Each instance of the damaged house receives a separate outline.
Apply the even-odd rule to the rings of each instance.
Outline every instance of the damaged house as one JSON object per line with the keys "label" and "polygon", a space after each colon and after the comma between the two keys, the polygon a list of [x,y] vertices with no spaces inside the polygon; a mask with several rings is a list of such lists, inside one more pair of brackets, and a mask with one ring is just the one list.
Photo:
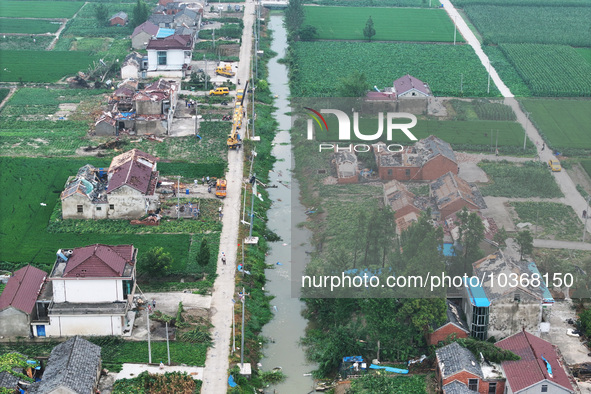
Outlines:
{"label": "damaged house", "polygon": [[357,157],[354,153],[350,152],[342,151],[337,151],[334,156],[333,162],[336,168],[337,178],[337,182],[341,184],[358,183],[358,164]]}
{"label": "damaged house", "polygon": [[[551,306],[554,301],[534,261],[518,261],[506,255],[501,250],[473,263],[473,275],[485,279],[478,287],[469,281],[463,289],[463,307],[470,330],[471,336],[484,340],[491,336],[499,338],[517,333],[524,329],[534,332],[538,332],[542,317],[544,308]],[[531,278],[535,274],[539,277],[539,283],[536,287],[532,281],[515,281],[515,278]]]}
{"label": "damaged house", "polygon": [[159,199],[155,192],[159,174],[157,170],[157,158],[139,150],[135,149],[114,157],[108,170],[88,165],[82,166],[75,177],[69,179],[65,188],[61,195],[62,219],[138,219],[159,207]]}
{"label": "damaged house", "polygon": [[394,180],[384,184],[384,205],[389,206],[394,213],[394,218],[396,222],[396,230],[398,234],[402,233],[405,230],[413,223],[417,221],[422,211],[415,203],[416,196],[406,188],[406,186],[398,181]]}
{"label": "damaged house", "polygon": [[430,195],[435,201],[439,215],[442,220],[455,213],[461,210],[465,207],[469,210],[477,210],[487,208],[484,200],[476,187],[471,187],[470,184],[452,172],[448,172],[430,184]]}
{"label": "damaged house", "polygon": [[417,142],[414,146],[405,147],[402,152],[390,152],[386,149],[386,145],[382,142],[373,145],[373,150],[375,155],[379,178],[383,180],[414,181],[427,180],[434,180],[449,172],[456,174],[458,173],[458,166],[456,158],[450,144],[434,136],[430,136]]}
{"label": "damaged house", "polygon": [[171,129],[177,101],[179,86],[176,82],[161,79],[136,92],[127,87],[121,87],[114,91],[109,100],[109,106],[110,110],[101,114],[95,123],[94,135],[119,135],[120,132],[133,133],[140,135],[151,134],[159,136],[167,135]]}
{"label": "damaged house", "polygon": [[154,38],[150,40],[146,48],[148,53],[148,65],[147,78],[162,76],[172,78],[184,78],[186,75],[186,71],[192,59],[192,53],[194,42],[193,36],[189,35],[180,35],[175,34],[162,38]]}
{"label": "damaged house", "polygon": [[73,249],[60,249],[56,254],[56,261],[47,280],[46,286],[37,300],[48,313],[45,317],[32,323],[34,336],[60,337],[78,335],[89,335],[94,336],[115,335],[119,336],[131,331],[135,313],[131,311],[136,282],[136,272],[137,250],[133,245],[119,245],[115,246],[97,244]]}

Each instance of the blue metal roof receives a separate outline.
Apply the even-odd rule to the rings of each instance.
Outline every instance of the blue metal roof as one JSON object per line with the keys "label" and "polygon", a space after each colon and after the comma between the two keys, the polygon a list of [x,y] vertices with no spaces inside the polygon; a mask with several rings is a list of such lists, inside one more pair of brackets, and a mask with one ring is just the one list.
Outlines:
{"label": "blue metal roof", "polygon": [[470,284],[470,280],[466,280],[466,286],[468,290],[472,304],[477,307],[490,307],[490,302],[487,297],[485,293],[481,283],[477,286],[473,286]]}
{"label": "blue metal roof", "polygon": [[156,36],[156,38],[165,38],[170,36],[174,34],[175,33],[175,29],[165,28],[160,28],[157,33]]}
{"label": "blue metal roof", "polygon": [[545,283],[544,282],[543,278],[540,273],[535,262],[529,262],[528,264],[528,268],[532,274],[537,274],[540,279],[540,284],[539,288],[542,290],[543,294],[542,293],[544,303],[554,303],[554,300]]}

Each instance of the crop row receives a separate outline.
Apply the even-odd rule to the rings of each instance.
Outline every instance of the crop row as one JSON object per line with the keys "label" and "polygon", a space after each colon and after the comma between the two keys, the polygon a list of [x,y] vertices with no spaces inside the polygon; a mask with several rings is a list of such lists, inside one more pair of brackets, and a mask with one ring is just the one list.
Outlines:
{"label": "crop row", "polygon": [[560,45],[522,44],[501,44],[500,48],[532,91],[533,96],[591,96],[591,64],[587,63],[572,47]]}
{"label": "crop row", "polygon": [[518,216],[516,223],[523,222],[528,222],[534,224],[537,233],[535,238],[574,241],[579,241],[584,227],[571,206],[560,203],[548,202],[528,202],[512,202],[511,204],[515,210]]}
{"label": "crop row", "polygon": [[44,51],[50,43],[54,38],[54,36],[36,36],[32,38],[28,35],[23,36],[19,35],[10,35],[6,36],[2,36],[0,40],[0,50],[39,50]]}
{"label": "crop row", "polygon": [[0,18],[0,33],[25,33],[34,34],[55,33],[61,25],[61,22],[57,22],[43,20],[27,19]]}
{"label": "crop row", "polygon": [[[369,88],[375,85],[381,88],[391,86],[394,80],[408,73],[428,84],[435,96],[487,96],[487,75],[485,69],[470,46],[464,45],[409,44],[395,44],[371,42],[298,42],[294,44],[290,59],[291,91],[293,97],[330,97],[335,95],[342,78],[346,78],[354,71],[365,73]],[[491,85],[490,96],[496,96],[498,92],[495,86]]]}
{"label": "crop row", "polygon": [[588,0],[453,0],[452,3],[457,6],[463,7],[469,5],[475,5],[479,4],[484,5],[517,6],[548,6],[571,7],[588,7],[589,3]]}
{"label": "crop row", "polygon": [[490,183],[479,188],[484,196],[523,198],[538,197],[547,198],[564,197],[545,163],[527,162],[522,165],[505,162],[482,162],[478,164],[486,173],[490,179]]}
{"label": "crop row", "polygon": [[591,7],[572,7],[518,6],[513,7],[486,5],[470,5],[465,7],[465,12],[486,41],[494,43],[523,43],[560,44],[578,46],[591,46],[591,36],[588,32],[591,15]]}

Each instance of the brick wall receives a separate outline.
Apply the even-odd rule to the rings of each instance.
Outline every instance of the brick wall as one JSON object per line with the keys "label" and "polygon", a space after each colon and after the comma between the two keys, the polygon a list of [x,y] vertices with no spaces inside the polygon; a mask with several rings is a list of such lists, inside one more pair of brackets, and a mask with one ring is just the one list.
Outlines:
{"label": "brick wall", "polygon": [[349,184],[358,183],[358,175],[353,175],[355,176],[347,177],[340,177],[337,179],[337,183],[340,184]]}
{"label": "brick wall", "polygon": [[[447,378],[442,380],[442,387],[449,383],[454,382],[452,381],[456,380],[468,386],[469,379],[478,379],[478,390],[479,394],[488,394],[489,387],[489,383],[497,383],[495,394],[503,394],[505,389],[505,380],[484,380],[477,376],[473,374],[466,371],[461,371]],[[441,375],[438,369],[438,377]]]}
{"label": "brick wall", "polygon": [[428,343],[431,345],[437,345],[441,341],[446,340],[450,335],[454,334],[458,338],[468,338],[468,333],[467,333],[456,326],[450,323],[449,323],[429,334]]}
{"label": "brick wall", "polygon": [[421,168],[418,167],[379,167],[378,172],[380,179],[385,180],[397,180],[401,181],[414,180],[421,180],[417,176]]}
{"label": "brick wall", "polygon": [[459,211],[465,206],[468,210],[477,210],[478,208],[477,206],[461,198],[459,198],[454,201],[441,208],[440,211],[441,218],[443,219]]}
{"label": "brick wall", "polygon": [[446,157],[439,155],[428,161],[421,169],[421,173],[420,176],[422,180],[435,180],[450,171],[457,175],[458,171],[458,165],[454,162]]}

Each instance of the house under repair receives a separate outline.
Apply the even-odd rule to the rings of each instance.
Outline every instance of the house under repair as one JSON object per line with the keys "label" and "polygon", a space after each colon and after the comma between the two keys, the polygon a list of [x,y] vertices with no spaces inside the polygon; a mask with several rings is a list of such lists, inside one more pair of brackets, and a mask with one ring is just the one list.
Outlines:
{"label": "house under repair", "polygon": [[98,168],[88,164],[80,168],[76,176],[69,179],[64,190],[61,195],[63,219],[138,219],[159,207],[159,199],[155,191],[157,185],[159,174],[157,170],[157,158],[139,150],[135,149],[114,157],[108,169]]}

